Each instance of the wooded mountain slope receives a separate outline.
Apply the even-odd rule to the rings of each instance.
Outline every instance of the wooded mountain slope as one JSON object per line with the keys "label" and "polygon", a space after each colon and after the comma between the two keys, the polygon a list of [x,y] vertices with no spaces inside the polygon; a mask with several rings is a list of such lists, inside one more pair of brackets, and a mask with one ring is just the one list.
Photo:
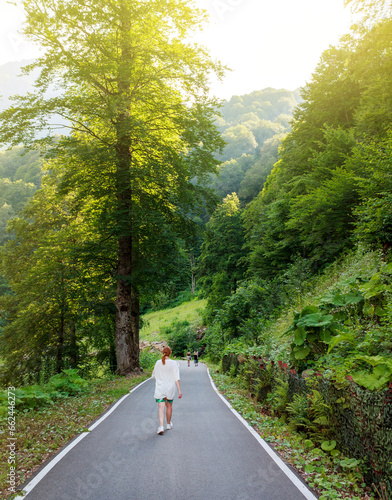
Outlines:
{"label": "wooded mountain slope", "polygon": [[216,117],[217,126],[227,144],[222,154],[217,156],[222,163],[219,168],[219,176],[212,179],[212,186],[221,199],[235,191],[244,205],[253,199],[261,190],[265,181],[278,157],[278,148],[281,140],[290,130],[290,122],[295,108],[302,100],[298,91],[290,91],[279,89],[267,88],[240,96],[234,96],[219,109],[221,116]]}

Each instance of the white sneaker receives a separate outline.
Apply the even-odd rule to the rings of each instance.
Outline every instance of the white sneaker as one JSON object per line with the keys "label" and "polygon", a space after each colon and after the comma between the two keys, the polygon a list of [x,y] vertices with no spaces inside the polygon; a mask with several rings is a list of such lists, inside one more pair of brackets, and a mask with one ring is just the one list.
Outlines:
{"label": "white sneaker", "polygon": [[173,423],[171,422],[172,423],[168,423],[166,427],[166,430],[171,430],[173,427]]}
{"label": "white sneaker", "polygon": [[159,428],[158,426],[157,434],[160,435],[164,434],[164,428],[165,427],[161,426]]}

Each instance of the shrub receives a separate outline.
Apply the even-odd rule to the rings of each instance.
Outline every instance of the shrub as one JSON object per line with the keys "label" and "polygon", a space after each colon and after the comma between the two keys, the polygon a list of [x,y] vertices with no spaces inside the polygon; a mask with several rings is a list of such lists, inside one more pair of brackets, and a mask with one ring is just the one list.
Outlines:
{"label": "shrub", "polygon": [[74,369],[66,369],[60,373],[50,378],[48,384],[45,386],[52,392],[58,392],[64,395],[75,395],[85,390],[89,383],[78,375],[78,370]]}
{"label": "shrub", "polygon": [[140,352],[140,367],[144,370],[152,370],[157,360],[161,358],[161,353],[157,352],[152,352],[147,349],[145,349]]}
{"label": "shrub", "polygon": [[173,355],[179,357],[184,356],[188,349],[192,351],[197,348],[197,344],[196,333],[193,327],[186,321],[176,321],[172,322],[170,326],[166,328],[164,333],[168,340],[168,343],[172,350]]}

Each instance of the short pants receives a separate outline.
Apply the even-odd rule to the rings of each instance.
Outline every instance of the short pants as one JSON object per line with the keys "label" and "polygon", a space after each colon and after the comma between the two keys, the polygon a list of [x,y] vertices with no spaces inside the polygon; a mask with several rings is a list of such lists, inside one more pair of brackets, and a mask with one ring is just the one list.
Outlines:
{"label": "short pants", "polygon": [[167,402],[172,404],[173,403],[173,399],[170,399],[165,398],[161,399],[156,399],[156,402],[159,403],[163,402]]}

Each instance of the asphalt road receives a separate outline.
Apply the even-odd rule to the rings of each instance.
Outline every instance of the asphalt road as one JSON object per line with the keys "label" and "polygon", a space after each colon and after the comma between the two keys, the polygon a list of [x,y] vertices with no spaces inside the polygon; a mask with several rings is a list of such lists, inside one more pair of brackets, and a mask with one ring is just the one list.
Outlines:
{"label": "asphalt road", "polygon": [[281,462],[265,443],[250,432],[250,427],[244,425],[216,392],[211,384],[206,367],[202,364],[188,368],[186,362],[180,362],[182,399],[176,398],[173,405],[173,429],[165,432],[162,436],[155,434],[158,426],[157,405],[153,399],[154,381],[150,379],[124,398],[113,411],[89,432],[76,439],[26,486],[26,500],[150,500],[154,499],[183,500],[299,500],[315,498],[296,475]]}

